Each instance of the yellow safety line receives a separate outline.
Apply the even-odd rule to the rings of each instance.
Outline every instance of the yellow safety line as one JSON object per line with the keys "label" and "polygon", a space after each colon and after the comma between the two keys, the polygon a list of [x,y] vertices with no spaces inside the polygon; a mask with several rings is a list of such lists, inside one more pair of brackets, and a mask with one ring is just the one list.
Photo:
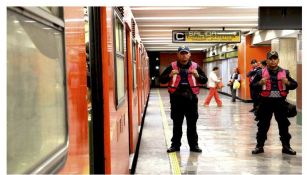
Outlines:
{"label": "yellow safety line", "polygon": [[[169,147],[171,146],[170,139],[171,138],[171,134],[167,120],[163,104],[160,94],[159,89],[158,91],[159,101],[161,114],[163,125],[165,138],[166,140],[167,147]],[[178,174],[181,175],[181,172],[179,164],[177,157],[176,152],[171,152],[173,153],[168,153],[172,170],[173,175],[174,174]]]}

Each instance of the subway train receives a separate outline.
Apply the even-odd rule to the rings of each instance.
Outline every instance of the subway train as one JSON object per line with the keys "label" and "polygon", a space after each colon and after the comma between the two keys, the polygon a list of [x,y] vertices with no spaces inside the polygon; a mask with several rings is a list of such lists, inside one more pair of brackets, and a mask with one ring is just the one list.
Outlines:
{"label": "subway train", "polygon": [[[137,145],[141,132],[141,126],[146,109],[150,89],[149,64],[147,52],[140,39],[138,28],[130,9],[121,7],[7,7],[7,128],[7,174],[42,174],[47,173],[70,174],[129,174],[135,164]],[[86,40],[87,34],[84,13],[84,9],[88,10],[88,54],[86,50]]]}

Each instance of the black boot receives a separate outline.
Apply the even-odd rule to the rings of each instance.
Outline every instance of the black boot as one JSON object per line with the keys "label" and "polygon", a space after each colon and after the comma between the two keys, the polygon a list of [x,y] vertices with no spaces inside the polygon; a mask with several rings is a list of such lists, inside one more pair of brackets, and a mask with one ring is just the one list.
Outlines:
{"label": "black boot", "polygon": [[282,153],[288,154],[291,155],[296,155],[296,151],[293,150],[290,145],[290,140],[281,140],[283,148],[282,149]]}
{"label": "black boot", "polygon": [[264,151],[263,147],[256,147],[253,151],[252,149],[252,154],[257,154],[265,152]]}
{"label": "black boot", "polygon": [[252,150],[252,154],[257,154],[265,152],[264,151],[263,147],[264,145],[264,141],[261,141],[257,140],[257,144],[254,150]]}
{"label": "black boot", "polygon": [[283,146],[282,150],[282,154],[283,153],[291,155],[296,155],[296,151],[295,151],[289,146]]}
{"label": "black boot", "polygon": [[192,147],[191,146],[190,151],[200,153],[202,152],[202,149],[199,148],[199,146],[194,146],[196,147]]}
{"label": "black boot", "polygon": [[167,149],[167,153],[175,152],[180,151],[180,147],[176,147],[172,146],[171,147]]}

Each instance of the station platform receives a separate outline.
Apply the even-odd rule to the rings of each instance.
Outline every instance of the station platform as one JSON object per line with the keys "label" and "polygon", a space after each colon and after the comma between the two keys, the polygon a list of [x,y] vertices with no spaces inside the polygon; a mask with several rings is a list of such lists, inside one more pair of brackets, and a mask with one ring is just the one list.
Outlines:
{"label": "station platform", "polygon": [[254,115],[249,111],[252,107],[252,103],[245,103],[238,100],[234,103],[231,102],[231,97],[219,94],[223,103],[223,107],[217,107],[214,97],[208,107],[203,106],[204,100],[209,91],[203,88],[198,96],[199,101],[198,104],[199,118],[197,124],[197,128],[199,140],[199,145],[203,152],[199,153],[190,152],[186,136],[186,122],[183,123],[183,131],[182,144],[180,152],[170,153],[165,152],[170,147],[172,134],[172,121],[170,117],[170,108],[169,95],[166,88],[159,89],[151,89],[148,105],[143,128],[135,174],[234,174],[302,174],[302,126],[297,124],[295,118],[290,118],[291,126],[290,124],[289,131],[292,136],[291,142],[291,146],[297,153],[297,155],[286,155],[281,152],[282,146],[279,138],[277,122],[272,118],[267,140],[264,147],[264,153],[253,155],[251,152],[256,144],[257,123],[254,119]]}

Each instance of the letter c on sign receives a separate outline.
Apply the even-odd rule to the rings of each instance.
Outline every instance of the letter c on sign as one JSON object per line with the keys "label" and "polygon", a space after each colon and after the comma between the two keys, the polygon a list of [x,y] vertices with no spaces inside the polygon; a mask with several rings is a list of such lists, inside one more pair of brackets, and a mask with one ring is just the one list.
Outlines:
{"label": "letter c on sign", "polygon": [[181,41],[185,39],[184,37],[184,33],[176,33],[175,36],[175,40],[177,41]]}

